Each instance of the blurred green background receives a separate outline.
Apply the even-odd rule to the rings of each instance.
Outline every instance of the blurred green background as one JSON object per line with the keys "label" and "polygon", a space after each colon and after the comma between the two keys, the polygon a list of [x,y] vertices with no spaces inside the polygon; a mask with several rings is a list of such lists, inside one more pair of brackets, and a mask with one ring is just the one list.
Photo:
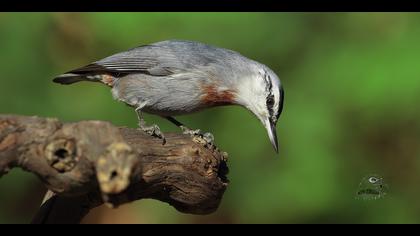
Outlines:
{"label": "blurred green background", "polygon": [[[137,119],[133,110],[123,104],[113,100],[107,87],[90,83],[80,83],[69,86],[63,86],[50,82],[54,76],[120,51],[144,44],[170,39],[188,39],[231,49],[267,65],[279,75],[285,90],[285,108],[277,126],[281,154],[276,155],[261,124],[252,114],[240,107],[221,107],[178,118],[191,127],[213,132],[219,147],[229,153],[230,182],[219,209],[211,215],[197,216],[179,213],[168,204],[152,200],[137,201],[114,210],[101,207],[91,212],[85,219],[84,223],[420,223],[420,147],[420,14],[412,13],[0,13],[0,113],[56,117],[67,122],[92,119],[109,121],[120,126],[136,127]],[[16,168],[0,180],[0,223],[28,223],[35,212],[43,196],[45,189],[37,178]],[[383,199],[368,201],[355,200],[355,194],[362,178],[370,174],[381,174],[389,186],[389,192]],[[145,115],[148,122],[157,122],[164,131],[179,131],[167,121],[151,115]]]}

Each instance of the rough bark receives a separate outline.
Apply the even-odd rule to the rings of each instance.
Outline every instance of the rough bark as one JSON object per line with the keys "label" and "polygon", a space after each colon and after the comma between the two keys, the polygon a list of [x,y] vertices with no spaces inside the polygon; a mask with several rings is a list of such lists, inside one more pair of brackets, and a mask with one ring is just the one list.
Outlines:
{"label": "rough bark", "polygon": [[196,214],[206,214],[214,212],[218,207],[228,182],[225,176],[227,172],[226,160],[227,154],[208,144],[202,138],[192,138],[188,135],[168,133],[165,134],[167,141],[165,145],[159,140],[134,129],[116,127],[107,122],[97,121],[82,121],[75,123],[62,123],[56,119],[10,115],[0,115],[0,177],[8,172],[11,168],[19,167],[38,176],[49,189],[57,194],[44,203],[34,219],[33,223],[78,223],[91,208],[104,204],[115,207],[121,204],[145,198],[151,198],[166,202],[182,212]]}

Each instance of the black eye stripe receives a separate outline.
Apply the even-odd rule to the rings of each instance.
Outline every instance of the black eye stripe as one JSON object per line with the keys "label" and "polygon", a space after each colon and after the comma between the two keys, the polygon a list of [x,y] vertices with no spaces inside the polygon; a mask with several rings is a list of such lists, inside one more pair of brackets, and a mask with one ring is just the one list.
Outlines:
{"label": "black eye stripe", "polygon": [[276,113],[273,112],[275,112],[273,108],[275,103],[274,95],[272,91],[273,87],[271,79],[268,73],[264,69],[264,76],[260,71],[260,75],[264,78],[264,80],[266,83],[266,90],[268,94],[266,102],[267,108],[272,121],[275,122],[278,120],[283,110],[284,104],[284,90],[282,86],[280,85],[278,89],[279,89],[279,102]]}
{"label": "black eye stripe", "polygon": [[264,79],[266,83],[266,90],[268,93],[268,95],[266,99],[266,103],[269,114],[272,118],[274,112],[273,107],[275,102],[274,100],[274,96],[272,92],[272,82],[270,77],[266,71],[264,71]]}
{"label": "black eye stripe", "polygon": [[284,98],[284,90],[282,86],[280,86],[279,91],[280,98],[279,102],[280,102],[278,107],[278,111],[277,114],[276,119],[279,119],[280,115],[281,114],[283,110]]}
{"label": "black eye stripe", "polygon": [[266,73],[265,71],[264,78],[266,82],[267,86],[266,90],[271,93],[272,87],[272,83],[270,78],[268,74],[267,75],[267,71]]}

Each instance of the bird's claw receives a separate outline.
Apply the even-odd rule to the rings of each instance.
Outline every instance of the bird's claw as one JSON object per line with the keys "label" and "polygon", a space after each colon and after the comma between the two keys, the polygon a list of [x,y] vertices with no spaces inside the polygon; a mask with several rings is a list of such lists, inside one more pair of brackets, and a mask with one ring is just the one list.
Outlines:
{"label": "bird's claw", "polygon": [[159,127],[158,126],[154,124],[155,125],[147,126],[141,126],[140,129],[141,130],[146,133],[150,135],[151,136],[156,137],[160,139],[162,139],[162,144],[163,146],[166,142],[166,139],[162,132],[161,132]]}
{"label": "bird's claw", "polygon": [[187,134],[191,136],[196,136],[201,134],[200,131],[202,130],[198,129],[194,130],[184,126],[181,127],[181,128],[183,132],[183,134]]}
{"label": "bird's claw", "polygon": [[206,140],[207,143],[212,144],[214,143],[214,135],[209,132],[207,132],[203,134],[203,139]]}
{"label": "bird's claw", "polygon": [[214,144],[214,137],[212,133],[207,132],[203,134],[199,131],[202,131],[199,129],[193,130],[187,127],[183,126],[180,128],[183,130],[183,134],[187,134],[191,136],[195,142],[205,145],[213,146]]}

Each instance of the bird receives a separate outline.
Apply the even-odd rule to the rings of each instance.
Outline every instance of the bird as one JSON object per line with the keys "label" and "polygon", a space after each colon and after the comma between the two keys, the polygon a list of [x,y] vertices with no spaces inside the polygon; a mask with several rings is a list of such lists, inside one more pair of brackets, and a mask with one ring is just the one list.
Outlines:
{"label": "bird", "polygon": [[[246,57],[235,51],[195,41],[172,39],[139,46],[112,55],[79,68],[69,71],[54,78],[53,82],[67,85],[82,81],[98,82],[110,86],[113,98],[122,102],[135,109],[139,124],[139,129],[166,142],[164,135],[156,124],[147,125],[143,117],[143,112],[163,117],[182,129],[183,133],[193,135],[202,135],[199,130],[193,130],[178,121],[174,117],[200,111],[204,109],[220,106],[237,105],[244,107],[256,116],[264,126],[274,150],[278,153],[278,143],[276,129],[276,124],[283,110],[284,98],[284,91],[283,86],[279,78],[268,66]],[[215,138],[209,133],[203,136],[211,141]],[[242,124],[243,128],[248,125]]]}

